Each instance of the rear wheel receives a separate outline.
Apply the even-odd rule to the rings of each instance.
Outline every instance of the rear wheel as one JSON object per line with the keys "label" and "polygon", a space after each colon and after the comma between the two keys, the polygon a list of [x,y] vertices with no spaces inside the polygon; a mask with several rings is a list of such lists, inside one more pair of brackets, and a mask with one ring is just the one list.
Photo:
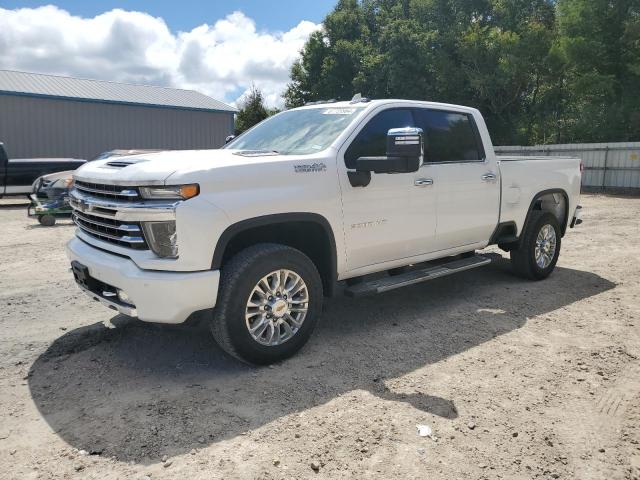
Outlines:
{"label": "rear wheel", "polygon": [[293,355],[307,342],[315,327],[322,308],[322,284],[319,273],[311,260],[298,250],[280,244],[259,244],[241,251],[223,266],[218,298],[211,324],[211,330],[216,341],[226,352],[246,362],[256,364],[266,364],[280,361]]}
{"label": "rear wheel", "polygon": [[520,276],[535,280],[540,280],[549,276],[554,269],[560,252],[561,242],[561,232],[559,223],[556,217],[551,213],[536,210],[531,213],[518,249],[511,250],[510,254],[514,271]]}

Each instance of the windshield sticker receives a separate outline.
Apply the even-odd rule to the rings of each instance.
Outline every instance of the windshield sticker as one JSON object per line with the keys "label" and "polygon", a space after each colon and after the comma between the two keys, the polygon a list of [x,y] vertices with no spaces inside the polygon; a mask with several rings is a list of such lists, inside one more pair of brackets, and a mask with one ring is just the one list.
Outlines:
{"label": "windshield sticker", "polygon": [[326,108],[322,113],[322,114],[327,115],[350,115],[354,113],[355,113],[356,109],[354,108]]}

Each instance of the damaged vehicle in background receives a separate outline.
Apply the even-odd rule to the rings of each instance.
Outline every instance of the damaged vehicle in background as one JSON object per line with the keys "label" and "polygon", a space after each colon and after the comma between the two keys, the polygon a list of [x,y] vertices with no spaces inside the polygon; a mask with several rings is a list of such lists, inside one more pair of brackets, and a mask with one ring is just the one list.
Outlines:
{"label": "damaged vehicle in background", "polygon": [[[26,213],[30,217],[35,217],[42,226],[53,226],[56,222],[56,218],[61,217],[66,217],[71,215],[71,208],[68,201],[68,194],[73,182],[73,174],[74,170],[68,170],[49,174],[38,177],[33,183],[32,188],[32,193],[28,196],[31,201]],[[122,156],[129,156],[144,153],[152,153],[160,150],[112,150],[101,154],[95,159],[98,160]]]}
{"label": "damaged vehicle in background", "polygon": [[7,195],[21,195],[25,196],[32,192],[34,182],[40,177],[47,174],[58,172],[72,171],[86,163],[86,160],[81,159],[63,158],[43,158],[21,159],[9,159],[4,144],[0,143],[0,197]]}
{"label": "damaged vehicle in background", "polygon": [[[68,180],[70,185],[74,170],[66,170],[58,172],[43,175],[35,179],[32,184],[31,192],[40,198],[44,198],[54,183],[59,187],[60,185],[57,181],[61,179]],[[131,149],[129,150],[113,150],[101,153],[93,160],[101,160],[109,158],[135,155],[145,153],[152,153],[160,151],[155,149]]]}

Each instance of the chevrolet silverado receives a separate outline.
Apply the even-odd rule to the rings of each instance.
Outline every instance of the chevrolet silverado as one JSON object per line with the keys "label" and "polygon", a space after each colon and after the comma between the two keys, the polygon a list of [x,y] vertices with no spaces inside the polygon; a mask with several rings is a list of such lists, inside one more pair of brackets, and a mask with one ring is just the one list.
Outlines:
{"label": "chevrolet silverado", "polygon": [[67,248],[76,282],[89,296],[115,310],[148,322],[181,323],[198,310],[207,312],[213,337],[224,350],[244,361],[257,364],[273,363],[294,354],[307,342],[321,314],[323,298],[339,291],[354,297],[374,294],[486,265],[491,259],[475,252],[493,244],[509,252],[515,273],[533,280],[545,279],[554,270],[566,230],[580,223],[581,161],[574,158],[544,157],[497,157],[482,115],[476,108],[420,101],[355,99],[351,101],[313,104],[276,114],[216,150],[164,152],[90,162],[75,171],[75,186],[70,195],[77,231]]}

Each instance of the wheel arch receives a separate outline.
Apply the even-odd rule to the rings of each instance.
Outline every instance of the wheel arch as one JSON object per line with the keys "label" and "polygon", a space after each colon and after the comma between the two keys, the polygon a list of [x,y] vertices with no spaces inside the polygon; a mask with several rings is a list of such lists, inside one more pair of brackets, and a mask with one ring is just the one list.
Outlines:
{"label": "wheel arch", "polygon": [[304,212],[294,212],[292,213],[272,214],[246,219],[233,224],[226,228],[217,241],[212,260],[212,269],[220,269],[229,258],[239,251],[257,243],[273,242],[290,246],[304,252],[313,262],[321,275],[325,296],[332,296],[337,279],[337,252],[335,238],[331,225],[325,217],[319,214]]}
{"label": "wheel arch", "polygon": [[[561,237],[565,235],[567,226],[569,211],[569,197],[566,190],[559,188],[540,191],[534,196],[531,202],[524,222],[520,231],[520,238],[527,227],[531,216],[531,212],[535,210],[547,211],[555,215],[561,227]],[[551,209],[550,205],[544,202],[550,198],[555,199],[554,195],[558,195],[558,194],[562,196],[563,202],[559,202],[557,207]],[[561,212],[561,217],[557,214]]]}

